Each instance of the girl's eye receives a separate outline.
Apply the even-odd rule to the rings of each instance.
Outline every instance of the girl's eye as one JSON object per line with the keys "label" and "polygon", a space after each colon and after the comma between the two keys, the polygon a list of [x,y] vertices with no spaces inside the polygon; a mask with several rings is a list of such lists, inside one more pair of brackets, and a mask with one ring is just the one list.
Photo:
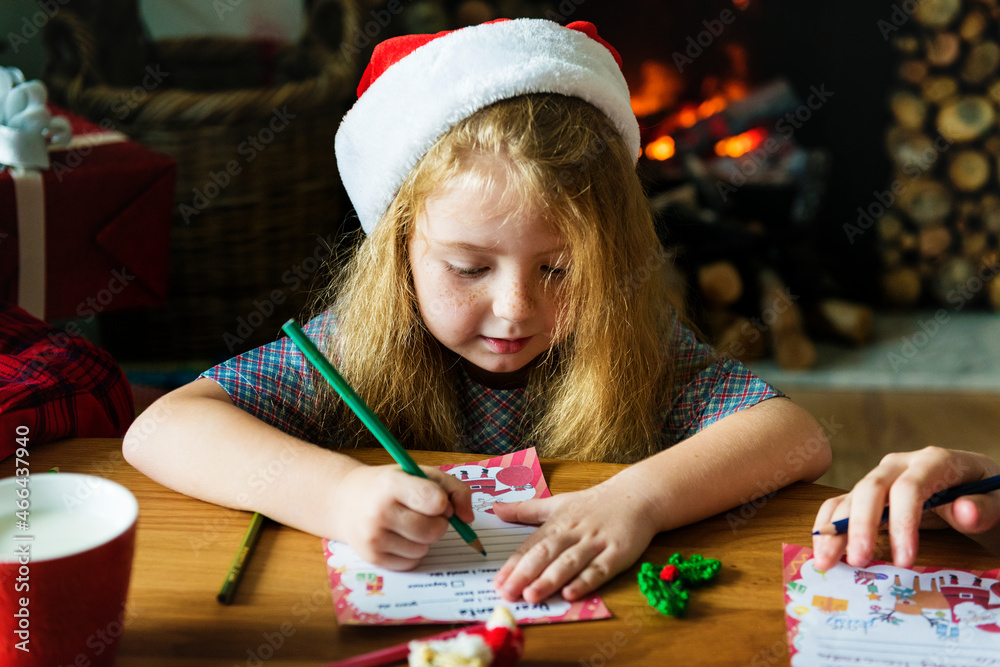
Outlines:
{"label": "girl's eye", "polygon": [[553,267],[543,265],[541,270],[550,276],[555,277],[560,277],[566,274],[567,270],[563,268]]}
{"label": "girl's eye", "polygon": [[449,271],[463,277],[475,277],[481,275],[487,271],[487,267],[475,268],[471,268],[455,266],[447,263],[447,267]]}

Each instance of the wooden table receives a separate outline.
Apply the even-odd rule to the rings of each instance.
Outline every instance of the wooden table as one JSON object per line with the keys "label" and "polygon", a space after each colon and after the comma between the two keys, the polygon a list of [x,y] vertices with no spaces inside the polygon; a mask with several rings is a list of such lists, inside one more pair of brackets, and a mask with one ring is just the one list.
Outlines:
{"label": "wooden table", "polygon": [[[251,515],[182,496],[148,479],[123,460],[118,439],[80,439],[40,445],[31,450],[32,473],[58,466],[61,471],[93,474],[115,480],[132,490],[140,504],[136,555],[117,666],[156,667],[318,665],[446,630],[444,626],[339,628],[335,618],[320,539],[274,523],[267,524],[231,607],[220,605],[215,598]],[[637,564],[600,589],[614,619],[527,627],[525,665],[775,665],[788,664],[781,580],[781,543],[808,544],[813,518],[822,500],[840,491],[815,484],[794,484],[771,497],[673,532],[658,535],[642,559],[662,564],[674,551],[720,559],[724,567],[712,585],[693,593],[686,618],[663,617],[649,606],[636,585]],[[953,531],[930,531],[922,537],[919,564],[960,565],[974,570],[997,567],[997,560],[977,544]],[[549,460],[541,464],[553,494],[588,487],[617,472],[622,466]],[[476,457],[466,454],[415,452],[413,457],[421,464],[460,463]],[[391,460],[382,450],[359,450],[353,454],[364,462],[387,463]],[[0,477],[13,475],[13,460],[0,463]]]}

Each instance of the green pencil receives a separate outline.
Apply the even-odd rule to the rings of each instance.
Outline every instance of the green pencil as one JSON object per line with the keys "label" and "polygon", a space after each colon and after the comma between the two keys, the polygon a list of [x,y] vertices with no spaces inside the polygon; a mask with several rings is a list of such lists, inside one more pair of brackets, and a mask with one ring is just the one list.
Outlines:
{"label": "green pencil", "polygon": [[240,580],[242,576],[245,564],[258,539],[265,517],[259,513],[255,512],[243,537],[239,548],[217,598],[220,603],[227,605],[231,603]]}
{"label": "green pencil", "polygon": [[[373,412],[306,335],[294,320],[288,320],[282,328],[301,352],[331,384],[346,403],[404,471],[412,475],[427,478],[427,476]],[[454,514],[449,519],[451,524],[468,545],[486,557],[486,553],[473,529]]]}

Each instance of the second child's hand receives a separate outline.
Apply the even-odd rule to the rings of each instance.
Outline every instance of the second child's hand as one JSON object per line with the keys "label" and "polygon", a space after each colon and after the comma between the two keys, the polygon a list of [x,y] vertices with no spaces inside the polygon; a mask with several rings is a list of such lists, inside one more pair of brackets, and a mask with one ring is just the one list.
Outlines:
{"label": "second child's hand", "polygon": [[1000,529],[996,529],[1000,516],[1000,491],[988,495],[960,497],[952,503],[924,512],[923,503],[936,491],[1000,473],[1000,466],[984,455],[932,447],[921,450],[889,454],[848,493],[828,500],[822,505],[816,517],[814,530],[840,519],[850,518],[848,533],[840,535],[818,535],[813,537],[814,557],[817,569],[830,569],[845,553],[849,565],[864,568],[872,559],[891,560],[876,550],[882,513],[887,504],[890,508],[888,530],[894,566],[907,568],[913,565],[917,556],[920,528],[951,526],[993,550],[1000,550]]}

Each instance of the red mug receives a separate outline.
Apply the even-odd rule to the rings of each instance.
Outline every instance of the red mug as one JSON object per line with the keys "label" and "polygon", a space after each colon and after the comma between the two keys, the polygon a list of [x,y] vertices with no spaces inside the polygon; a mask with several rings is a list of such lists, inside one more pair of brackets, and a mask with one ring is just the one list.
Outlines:
{"label": "red mug", "polygon": [[131,492],[119,484],[97,476],[68,473],[38,473],[0,479],[0,665],[15,667],[98,667],[112,665],[126,622],[125,607],[134,550],[138,504]]}

